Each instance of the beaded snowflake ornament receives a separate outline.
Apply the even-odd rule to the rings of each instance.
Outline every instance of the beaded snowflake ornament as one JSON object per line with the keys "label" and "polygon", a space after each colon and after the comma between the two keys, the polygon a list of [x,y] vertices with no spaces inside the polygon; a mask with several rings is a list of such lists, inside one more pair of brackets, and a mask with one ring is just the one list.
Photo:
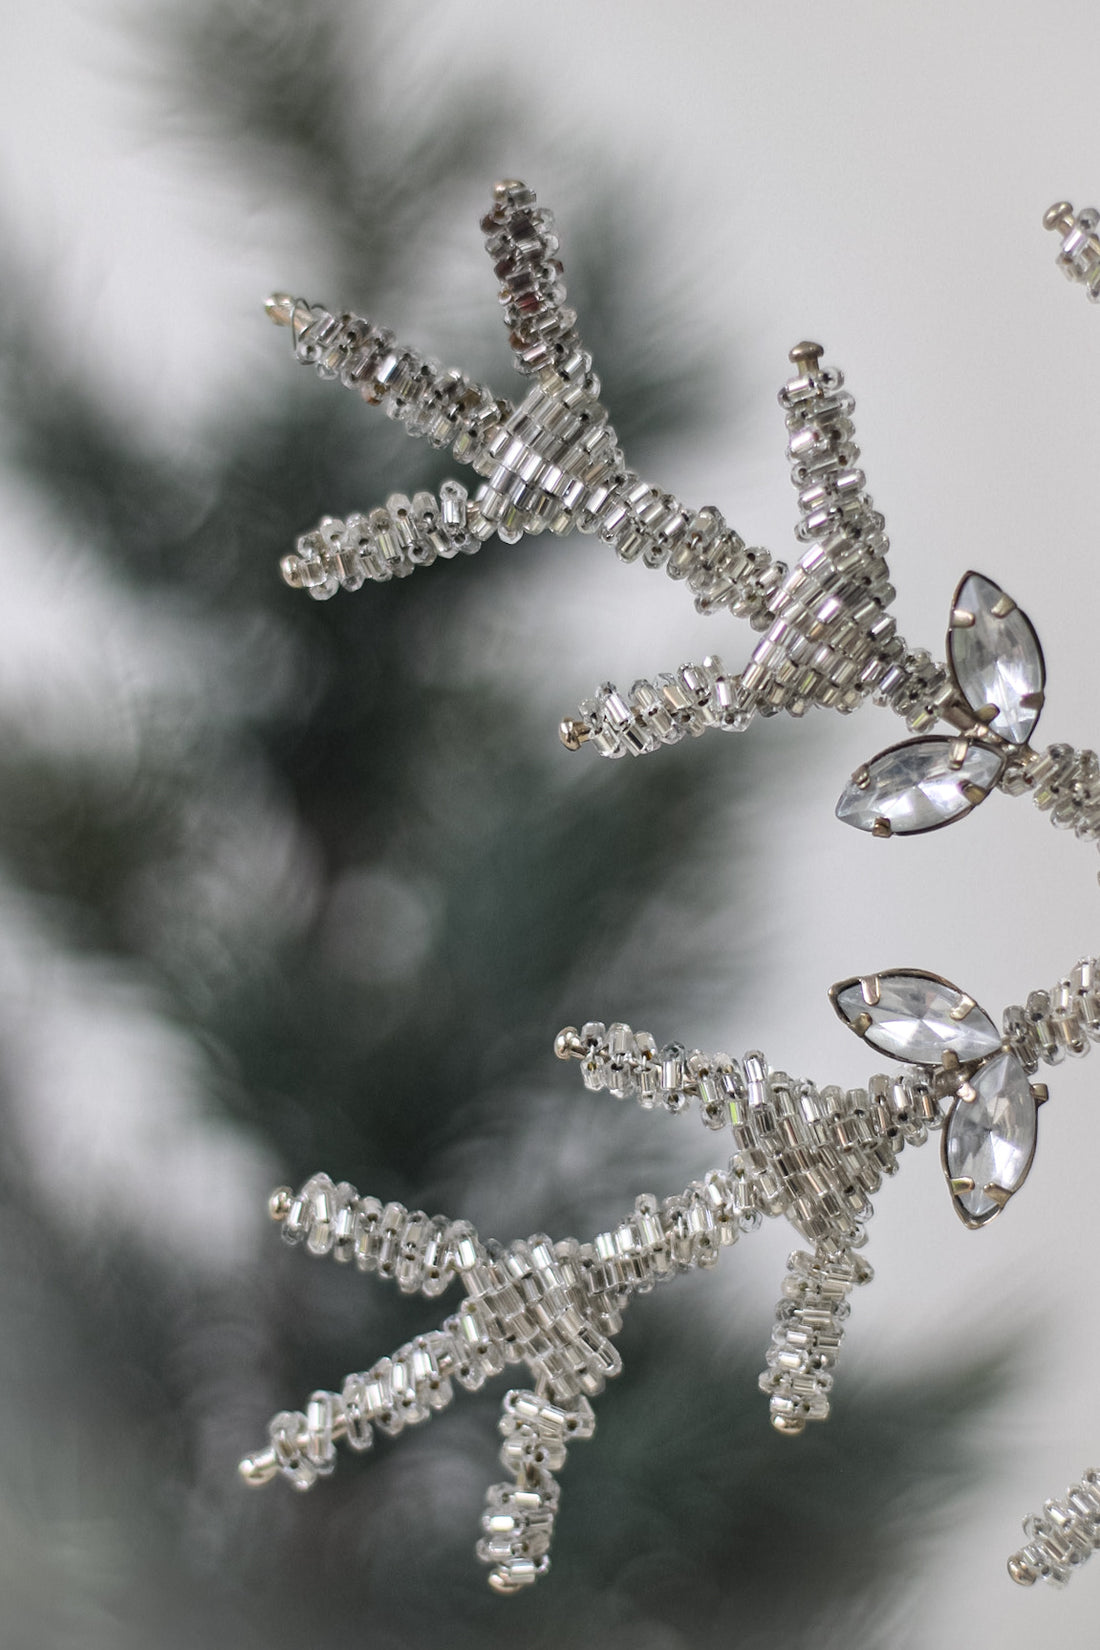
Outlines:
{"label": "beaded snowflake ornament", "polygon": [[[376,1430],[395,1436],[511,1366],[526,1366],[528,1385],[505,1394],[500,1424],[507,1480],[490,1488],[477,1550],[497,1591],[511,1594],[545,1574],[568,1446],[594,1433],[592,1401],[622,1366],[613,1341],[630,1298],[691,1269],[708,1267],[765,1217],[786,1216],[808,1246],[791,1255],[761,1380],[775,1427],[790,1435],[826,1418],[851,1292],[873,1275],[862,1254],[871,1198],[906,1148],[938,1132],[950,1200],[967,1227],[985,1227],[1021,1189],[1035,1153],[1038,1108],[1048,1097],[1034,1073],[1100,1041],[1100,961],[1092,958],[996,1021],[957,985],[915,968],[875,972],[834,985],[830,997],[843,1023],[898,1066],[855,1089],[816,1085],[770,1067],[761,1054],[708,1054],[614,1023],[563,1029],[554,1052],[578,1064],[585,1087],[679,1114],[694,1105],[706,1128],[732,1133],[730,1160],[670,1197],[639,1196],[631,1213],[587,1242],[536,1235],[503,1245],[457,1220],[380,1202],[322,1174],[273,1194],[269,1209],[286,1240],[435,1299],[456,1283],[465,1296],[439,1327],[270,1422],[268,1445],[240,1463],[250,1484],[281,1477],[302,1491],[333,1470],[337,1442],[367,1452]],[[732,675],[715,656],[621,692],[608,683],[560,726],[564,744],[616,758],[820,704],[848,713],[869,698],[899,713],[913,736],[859,767],[838,802],[838,818],[875,836],[914,835],[958,821],[995,791],[1028,795],[1061,826],[1100,839],[1100,763],[1094,752],[1031,744],[1044,699],[1045,663],[1028,617],[990,577],[968,571],[950,601],[945,664],[905,644],[892,620],[885,526],[865,487],[844,378],[809,341],[790,351],[794,373],[780,393],[799,508],[799,558],[790,569],[746,544],[715,507],[693,510],[628,468],[566,296],[552,217],[521,182],[504,181],[483,224],[517,367],[530,386],[517,405],[406,347],[371,322],[278,294],[267,302],[271,319],[290,330],[296,356],[473,469],[483,480],[473,497],[457,480],[345,520],[325,517],[281,564],[287,584],[322,599],[478,549],[485,540],[578,530],[601,537],[620,556],[687,582],[701,614],[729,609],[761,634],[746,668]],[[1062,1582],[1100,1543],[1100,1474],[1093,1470],[1025,1525],[1026,1545],[1008,1561],[1013,1580]],[[1043,221],[1061,236],[1060,267],[1100,300],[1100,213],[1058,203]]]}

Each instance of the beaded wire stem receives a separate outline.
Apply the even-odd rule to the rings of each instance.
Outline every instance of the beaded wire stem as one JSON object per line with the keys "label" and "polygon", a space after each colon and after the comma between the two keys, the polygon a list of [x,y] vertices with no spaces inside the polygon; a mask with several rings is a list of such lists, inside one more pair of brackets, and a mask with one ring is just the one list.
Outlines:
{"label": "beaded wire stem", "polygon": [[[273,1193],[269,1208],[285,1239],[434,1299],[457,1281],[466,1297],[440,1326],[270,1423],[268,1444],[240,1464],[250,1484],[280,1476],[302,1491],[333,1470],[337,1442],[368,1451],[376,1428],[394,1436],[510,1366],[525,1365],[530,1385],[505,1394],[500,1423],[507,1481],[490,1488],[477,1551],[499,1593],[517,1592],[545,1573],[568,1445],[594,1433],[592,1401],[622,1366],[613,1342],[629,1299],[682,1272],[707,1267],[765,1217],[785,1216],[810,1247],[791,1254],[761,1383],[776,1429],[793,1436],[826,1417],[851,1291],[873,1275],[861,1255],[873,1196],[903,1150],[941,1132],[943,1166],[955,1210],[969,1227],[984,1227],[1018,1191],[1030,1169],[1045,1086],[1031,1081],[1040,1061],[1054,1065],[1100,1041],[1100,958],[1005,1011],[1000,1030],[969,994],[916,968],[862,976],[832,987],[833,1007],[853,1031],[902,1067],[849,1091],[792,1078],[753,1052],[738,1060],[595,1022],[559,1033],[554,1052],[579,1066],[585,1087],[678,1114],[694,1104],[706,1128],[732,1131],[732,1158],[671,1197],[638,1196],[632,1214],[586,1243],[537,1235],[505,1245],[480,1237],[469,1223],[381,1202],[323,1174]],[[1100,839],[1100,764],[1094,752],[1029,743],[1042,707],[1046,665],[1030,621],[991,579],[969,572],[954,593],[944,665],[895,633],[884,521],[866,490],[844,378],[809,341],[790,351],[795,374],[780,393],[799,508],[799,559],[791,569],[744,541],[713,506],[693,510],[628,469],[566,295],[552,217],[522,182],[504,181],[483,224],[517,369],[530,383],[518,406],[404,345],[372,322],[278,294],[267,302],[272,320],[291,329],[296,358],[350,388],[484,478],[474,497],[457,480],[342,521],[326,516],[281,563],[285,582],[322,600],[480,547],[484,540],[580,530],[605,540],[619,555],[686,581],[701,614],[727,608],[762,634],[744,670],[730,675],[716,656],[620,692],[609,683],[560,726],[564,744],[616,758],[817,704],[849,713],[870,697],[898,713],[915,736],[860,767],[837,805],[839,818],[876,836],[919,833],[961,819],[993,791],[1024,794],[1081,838]],[[1029,1542],[1008,1561],[1014,1581],[1061,1583],[1100,1543],[1100,1474],[1092,1470],[1024,1527]],[[1100,301],[1100,213],[1059,202],[1043,219],[1061,237],[1058,264]]]}

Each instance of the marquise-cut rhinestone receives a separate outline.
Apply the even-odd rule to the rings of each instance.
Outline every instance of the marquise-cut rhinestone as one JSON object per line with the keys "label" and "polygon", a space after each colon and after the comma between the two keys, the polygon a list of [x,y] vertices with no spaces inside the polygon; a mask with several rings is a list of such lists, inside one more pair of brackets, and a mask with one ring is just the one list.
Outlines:
{"label": "marquise-cut rhinestone", "polygon": [[874,976],[868,983],[857,979],[834,990],[834,1001],[840,1015],[876,1049],[892,1057],[917,1065],[939,1065],[948,1050],[962,1064],[985,1058],[1001,1046],[1000,1033],[985,1012],[955,986],[922,973],[893,971]]}
{"label": "marquise-cut rhinestone", "polygon": [[998,714],[988,724],[992,731],[1016,745],[1027,743],[1041,710],[1046,673],[1039,641],[1029,619],[993,581],[973,572],[965,578],[956,594],[952,624],[948,634],[948,652],[956,683],[969,705],[979,714],[985,707],[996,706]]}
{"label": "marquise-cut rhinestone", "polygon": [[[1015,1193],[1026,1177],[1034,1154],[1037,1130],[1036,1105],[1024,1067],[1015,1054],[1006,1051],[982,1065],[971,1077],[969,1087],[974,1099],[957,1098],[942,1137],[944,1167],[949,1180],[973,1180],[973,1190],[952,1190],[963,1218],[971,1225],[983,1225],[996,1215],[1007,1196]],[[1000,1198],[986,1194],[988,1185],[1002,1189]]]}
{"label": "marquise-cut rhinestone", "polygon": [[942,737],[914,740],[880,753],[863,772],[860,779],[851,781],[837,802],[836,815],[841,821],[861,830],[893,834],[913,834],[938,828],[966,814],[993,786],[1002,768],[1002,758],[992,746]]}

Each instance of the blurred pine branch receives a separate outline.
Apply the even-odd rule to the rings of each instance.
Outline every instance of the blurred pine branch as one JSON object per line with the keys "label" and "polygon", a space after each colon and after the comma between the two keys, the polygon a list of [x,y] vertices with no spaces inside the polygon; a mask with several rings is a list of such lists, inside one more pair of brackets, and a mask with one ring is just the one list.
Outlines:
{"label": "blurred pine branch", "polygon": [[[710,967],[736,972],[697,938],[720,871],[732,903],[739,875],[724,805],[755,759],[752,744],[681,749],[640,765],[591,766],[582,784],[539,755],[528,718],[490,668],[449,672],[457,626],[484,627],[510,562],[502,549],[321,607],[282,589],[273,570],[292,537],[320,516],[439,482],[439,457],[380,428],[354,399],[286,367],[278,398],[246,391],[175,465],[118,410],[78,359],[32,329],[3,338],[9,464],[136,615],[155,612],[204,658],[201,688],[135,702],[128,763],[67,750],[11,717],[0,755],[2,875],[59,950],[141,987],[200,1053],[209,1118],[234,1124],[293,1181],[322,1166],[370,1191],[458,1213],[509,1211],[556,1234],[613,1214],[605,1198],[680,1181],[658,1133],[595,1119],[549,1058],[559,1025],[661,1000],[659,1035],[692,1025]],[[997,1376],[965,1370],[847,1393],[825,1439],[794,1445],[769,1434],[753,1346],[731,1364],[716,1345],[713,1311],[690,1287],[633,1308],[624,1341],[627,1373],[600,1405],[598,1438],[569,1462],[553,1580],[511,1607],[490,1597],[470,1551],[497,1447],[492,1394],[298,1501],[243,1493],[232,1469],[272,1411],[368,1362],[426,1324],[425,1309],[266,1245],[219,1273],[135,1243],[127,1221],[73,1222],[47,1162],[7,1160],[0,1217],[9,1236],[0,1515],[38,1565],[15,1575],[14,1644],[275,1646],[367,1633],[371,1644],[513,1645],[573,1644],[725,1644],[734,1618],[743,1643],[817,1643],[813,1623],[843,1621],[846,1644],[872,1643],[883,1580],[915,1552],[910,1505],[958,1485],[971,1465],[959,1441]],[[336,303],[363,300],[382,321],[434,249],[433,207],[484,197],[523,115],[494,94],[453,93],[343,0],[206,0],[156,17],[157,102],[175,137],[234,173],[255,206],[288,209],[307,225]],[[567,273],[624,443],[655,449],[704,415],[711,368],[685,341],[681,304],[653,292],[642,225],[605,176],[567,230]],[[41,280],[8,249],[7,314],[28,313]],[[557,1175],[564,1142],[584,1139],[588,1175]],[[19,1138],[18,1059],[7,1049],[11,1138]]]}

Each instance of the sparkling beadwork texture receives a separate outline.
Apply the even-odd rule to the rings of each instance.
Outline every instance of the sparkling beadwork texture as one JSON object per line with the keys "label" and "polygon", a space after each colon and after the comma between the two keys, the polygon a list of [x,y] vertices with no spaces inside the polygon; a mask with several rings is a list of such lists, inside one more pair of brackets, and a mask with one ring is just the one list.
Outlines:
{"label": "sparkling beadwork texture", "polygon": [[[467,1222],[383,1203],[321,1173],[270,1201],[285,1240],[434,1300],[453,1287],[464,1297],[440,1325],[270,1422],[267,1444],[240,1464],[251,1484],[279,1477],[305,1491],[334,1469],[337,1443],[366,1453],[377,1431],[393,1437],[510,1368],[523,1367],[529,1384],[506,1392],[499,1421],[506,1481],[489,1489],[477,1551],[499,1593],[516,1593],[546,1572],[568,1446],[594,1434],[593,1401],[622,1369],[614,1341],[631,1298],[690,1270],[707,1268],[765,1217],[786,1217],[807,1246],[792,1253],[760,1382],[776,1429],[792,1436],[827,1417],[851,1292],[873,1275],[862,1254],[871,1201],[907,1146],[942,1128],[944,1167],[955,1208],[969,1227],[985,1226],[1022,1187],[1034,1155],[1037,1109],[1048,1096],[1031,1075],[1100,1041],[1100,961],[1092,959],[1003,1014],[1002,1032],[966,992],[920,969],[896,969],[834,985],[833,1004],[848,1027],[902,1066],[860,1088],[819,1087],[770,1066],[761,1054],[707,1054],[618,1023],[565,1028],[554,1050],[578,1066],[584,1087],[676,1115],[694,1108],[708,1131],[731,1131],[729,1160],[672,1196],[639,1195],[630,1214],[592,1238],[483,1240]],[[855,774],[837,809],[842,820],[882,837],[938,828],[965,816],[993,790],[1024,794],[1079,836],[1100,841],[1100,762],[1094,752],[1029,744],[1044,701],[1045,663],[1031,622],[991,578],[965,573],[952,603],[945,664],[896,635],[885,523],[869,495],[853,428],[854,399],[818,344],[802,342],[789,353],[795,371],[780,393],[799,514],[793,567],[748,547],[715,507],[690,508],[629,469],[567,298],[554,221],[522,182],[501,182],[483,224],[515,364],[528,388],[516,405],[398,341],[372,322],[278,294],[267,303],[272,320],[289,329],[298,360],[348,387],[482,478],[473,495],[456,480],[345,519],[325,517],[281,564],[286,583],[320,600],[476,550],[493,534],[504,542],[577,529],[689,586],[701,614],[727,609],[761,634],[745,667],[732,673],[716,655],[619,690],[609,682],[560,725],[563,743],[613,758],[645,754],[712,728],[741,732],[756,717],[828,707],[849,713],[869,697],[898,714],[916,738],[880,753]],[[1094,1470],[1024,1527],[1029,1542],[1008,1564],[1016,1582],[1061,1581],[1100,1544],[1100,1492]],[[1061,202],[1043,220],[1062,237],[1059,266],[1100,300],[1100,214]]]}
{"label": "sparkling beadwork texture", "polygon": [[764,1216],[786,1216],[814,1249],[793,1254],[761,1383],[777,1429],[790,1434],[828,1416],[833,1374],[852,1288],[871,1280],[871,1269],[859,1255],[874,1194],[906,1143],[921,1145],[943,1116],[930,1086],[922,1077],[874,1078],[868,1090],[823,1089],[772,1070],[756,1052],[741,1060],[657,1042],[649,1033],[594,1022],[558,1035],[558,1057],[578,1062],[584,1086],[676,1114],[695,1106],[709,1130],[732,1130],[732,1161],[663,1200],[643,1194],[623,1221],[584,1244],[537,1235],[504,1245],[480,1238],[470,1224],[380,1201],[319,1173],[296,1192],[274,1193],[271,1207],[286,1242],[395,1282],[402,1292],[434,1298],[456,1283],[466,1298],[439,1326],[345,1380],[339,1392],[314,1392],[303,1409],[274,1416],[265,1448],[242,1462],[242,1476],[256,1485],[281,1475],[296,1490],[307,1490],[333,1470],[339,1441],[358,1453],[370,1450],[375,1429],[394,1437],[511,1366],[525,1365],[532,1389],[514,1389],[503,1398],[501,1459],[515,1480],[490,1489],[479,1551],[497,1591],[512,1592],[545,1574],[566,1443],[591,1436],[596,1423],[590,1402],[622,1368],[613,1341],[630,1298],[689,1270],[707,1268]]}
{"label": "sparkling beadwork texture", "polygon": [[1079,1483],[1070,1486],[1062,1500],[1047,1499],[1041,1514],[1028,1516],[1023,1525],[1027,1544],[1011,1556],[1008,1562],[1009,1575],[1020,1585],[1031,1586],[1040,1578],[1055,1587],[1064,1587],[1077,1567],[1100,1548],[1100,1468],[1084,1471]]}
{"label": "sparkling beadwork texture", "polygon": [[1100,211],[1091,207],[1077,213],[1069,202],[1059,202],[1052,206],[1044,216],[1044,226],[1062,235],[1062,243],[1056,259],[1067,279],[1084,285],[1090,300],[1100,302]]}

